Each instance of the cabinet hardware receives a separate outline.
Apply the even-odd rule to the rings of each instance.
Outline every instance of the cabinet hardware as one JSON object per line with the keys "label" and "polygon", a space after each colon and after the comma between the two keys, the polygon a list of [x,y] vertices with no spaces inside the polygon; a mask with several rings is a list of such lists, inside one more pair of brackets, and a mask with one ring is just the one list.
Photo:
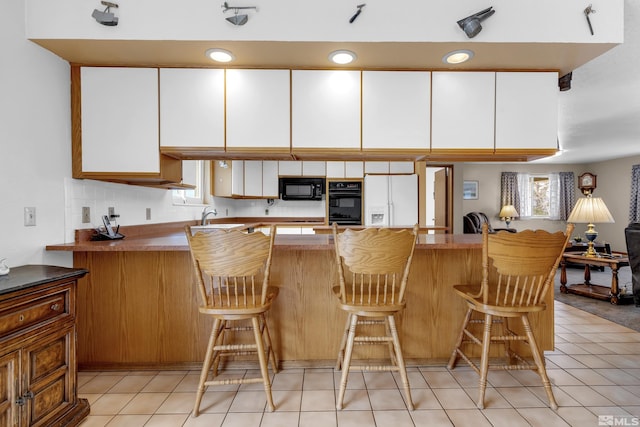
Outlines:
{"label": "cabinet hardware", "polygon": [[24,315],[20,315],[19,317],[19,321],[22,322],[24,321]]}
{"label": "cabinet hardware", "polygon": [[58,311],[60,309],[60,305],[57,303],[55,303],[51,305],[51,310],[56,311]]}
{"label": "cabinet hardware", "polygon": [[35,395],[34,394],[33,392],[29,390],[24,393],[22,397],[26,399],[33,399]]}
{"label": "cabinet hardware", "polygon": [[18,406],[24,406],[26,402],[24,398],[21,396],[16,399],[15,404]]}

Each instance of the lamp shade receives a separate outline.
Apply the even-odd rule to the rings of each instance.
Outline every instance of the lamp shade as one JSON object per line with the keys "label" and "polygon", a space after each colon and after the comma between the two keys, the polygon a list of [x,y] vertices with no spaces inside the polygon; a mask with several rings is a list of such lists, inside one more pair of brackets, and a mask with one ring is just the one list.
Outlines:
{"label": "lamp shade", "polygon": [[585,197],[580,199],[579,198],[567,221],[573,223],[613,223],[614,219],[602,199],[598,197]]}
{"label": "lamp shade", "polygon": [[505,217],[514,218],[519,216],[519,215],[517,211],[513,205],[504,205],[500,211],[499,215],[498,216],[502,218],[507,218]]}

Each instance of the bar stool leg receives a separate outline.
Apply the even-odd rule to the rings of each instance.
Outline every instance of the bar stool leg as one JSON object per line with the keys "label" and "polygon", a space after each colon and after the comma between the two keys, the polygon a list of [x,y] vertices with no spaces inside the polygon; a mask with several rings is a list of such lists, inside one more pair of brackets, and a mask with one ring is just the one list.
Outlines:
{"label": "bar stool leg", "polygon": [[349,312],[348,314],[345,325],[343,334],[340,345],[337,359],[336,363],[335,370],[339,371],[342,367],[344,359],[344,354],[348,336],[349,331],[349,327],[351,320],[351,315]]}
{"label": "bar stool leg", "polygon": [[549,379],[547,375],[545,366],[530,325],[527,314],[522,314],[521,319],[524,325],[524,329],[531,349],[532,354],[548,398],[550,407],[554,410],[558,410],[558,405],[555,399]]}
{"label": "bar stool leg", "polygon": [[275,406],[272,399],[271,386],[267,365],[267,359],[262,338],[258,316],[256,316],[251,318],[254,334],[261,372],[268,406],[271,412],[275,410]]}
{"label": "bar stool leg", "polygon": [[350,321],[349,330],[344,358],[342,365],[342,372],[338,397],[336,407],[340,411],[343,407],[344,396],[348,379],[350,365],[352,356],[355,337],[356,327],[358,320],[358,315],[354,314],[350,314]]}
{"label": "bar stool leg", "polygon": [[278,373],[278,361],[275,352],[273,348],[269,330],[265,315],[261,314],[260,318],[262,325],[261,333],[265,336],[267,347],[267,354],[271,362],[274,373]]}
{"label": "bar stool leg", "polygon": [[387,317],[390,331],[392,336],[396,359],[402,381],[405,394],[407,407],[411,410],[414,410],[414,406],[411,395],[409,383],[404,360],[403,355],[400,344],[394,316],[393,314],[388,316]]}
{"label": "bar stool leg", "polygon": [[193,411],[193,417],[197,417],[199,414],[199,408],[205,389],[205,383],[208,377],[211,367],[214,354],[214,348],[219,332],[221,321],[220,319],[216,318],[213,324],[202,368]]}
{"label": "bar stool leg", "polygon": [[470,308],[468,308],[460,330],[460,332],[455,345],[447,366],[449,370],[450,369],[454,369],[457,363],[458,356],[458,352],[462,344],[467,326],[468,326],[473,310]]}
{"label": "bar stool leg", "polygon": [[482,352],[480,366],[479,395],[477,405],[479,409],[484,409],[484,399],[486,387],[489,361],[489,352],[491,341],[491,333],[493,317],[491,314],[485,314],[483,339],[482,342]]}

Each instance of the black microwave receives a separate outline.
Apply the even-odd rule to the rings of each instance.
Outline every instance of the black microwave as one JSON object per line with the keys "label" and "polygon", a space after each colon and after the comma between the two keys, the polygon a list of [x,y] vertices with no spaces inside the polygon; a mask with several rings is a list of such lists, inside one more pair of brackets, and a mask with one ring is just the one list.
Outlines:
{"label": "black microwave", "polygon": [[324,178],[285,177],[279,178],[279,188],[280,198],[284,200],[321,200],[324,192]]}

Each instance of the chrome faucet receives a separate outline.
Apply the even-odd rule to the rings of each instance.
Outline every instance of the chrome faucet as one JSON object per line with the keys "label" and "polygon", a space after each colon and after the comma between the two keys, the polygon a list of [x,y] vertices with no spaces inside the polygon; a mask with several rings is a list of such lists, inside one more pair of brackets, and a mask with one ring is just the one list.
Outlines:
{"label": "chrome faucet", "polygon": [[217,209],[209,210],[209,206],[207,206],[203,209],[201,221],[201,225],[205,225],[207,217],[210,215],[216,216],[217,214]]}

